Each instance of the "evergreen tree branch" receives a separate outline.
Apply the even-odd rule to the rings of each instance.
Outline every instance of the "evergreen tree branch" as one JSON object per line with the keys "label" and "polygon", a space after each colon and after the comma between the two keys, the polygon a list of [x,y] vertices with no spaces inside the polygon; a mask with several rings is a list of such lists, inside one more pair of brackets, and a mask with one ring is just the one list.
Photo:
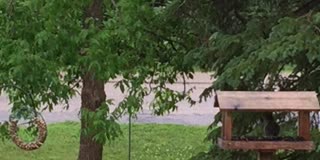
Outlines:
{"label": "evergreen tree branch", "polygon": [[298,16],[301,16],[308,13],[308,12],[317,7],[319,7],[320,3],[320,0],[312,0],[306,3],[301,7],[294,11],[294,14]]}

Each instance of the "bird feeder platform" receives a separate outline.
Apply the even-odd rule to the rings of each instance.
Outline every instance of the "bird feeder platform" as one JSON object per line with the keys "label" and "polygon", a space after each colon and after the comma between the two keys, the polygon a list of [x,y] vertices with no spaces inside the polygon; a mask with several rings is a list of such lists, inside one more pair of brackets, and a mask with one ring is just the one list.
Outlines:
{"label": "bird feeder platform", "polygon": [[[302,150],[309,151],[314,149],[314,144],[311,140],[310,129],[310,112],[316,111],[320,110],[318,99],[315,92],[251,92],[229,91],[220,91],[216,93],[214,106],[219,108],[222,114],[222,137],[218,139],[218,144],[220,148],[228,150],[255,150],[260,153],[258,159],[261,160],[271,160],[272,154],[277,150]],[[233,121],[232,120],[232,112],[298,112],[298,137],[295,139],[263,140],[255,139],[257,140],[242,138],[244,139],[233,137],[232,132]]]}

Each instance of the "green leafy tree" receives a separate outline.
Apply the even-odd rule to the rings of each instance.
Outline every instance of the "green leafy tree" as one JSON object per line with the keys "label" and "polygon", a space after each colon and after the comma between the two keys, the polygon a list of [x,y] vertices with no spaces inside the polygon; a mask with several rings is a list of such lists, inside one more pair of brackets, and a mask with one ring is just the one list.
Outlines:
{"label": "green leafy tree", "polygon": [[[255,1],[251,0],[239,1],[210,0],[194,1],[179,1],[176,10],[185,26],[179,30],[187,30],[198,38],[199,42],[192,45],[192,50],[184,57],[186,62],[191,62],[205,70],[212,71],[215,78],[214,84],[203,92],[202,97],[204,99],[211,95],[213,90],[263,91],[272,91],[276,90],[285,91],[315,91],[320,94],[319,85],[320,72],[319,50],[319,10],[320,6],[318,0],[300,1],[289,1],[285,0],[265,1]],[[222,117],[217,113],[216,119],[210,129],[210,133],[207,138],[213,142],[212,148],[207,159],[241,159],[246,160],[257,158],[253,152],[233,152],[220,150],[216,145],[216,141],[220,134],[220,128],[216,127]],[[245,117],[242,113],[234,116],[236,122],[241,122],[241,125],[236,125],[234,129],[234,135],[253,135],[257,136],[262,134],[261,120],[262,114],[251,114],[247,113]],[[314,114],[312,123],[314,139],[317,147],[316,150],[310,153],[296,152],[278,152],[278,159],[292,160],[297,159],[318,159],[319,155],[319,133],[316,128],[318,128],[318,115]],[[294,116],[287,113],[276,113],[276,117],[279,121],[282,128],[281,135],[287,135],[294,136],[296,128]],[[198,160],[201,157],[207,158],[206,154],[199,154]],[[291,117],[289,121],[284,119]]]}
{"label": "green leafy tree", "polygon": [[[12,112],[24,116],[30,115],[30,113],[23,114],[26,108],[33,110],[52,110],[57,103],[65,103],[81,89],[81,130],[79,156],[78,160],[102,160],[103,143],[112,140],[122,134],[116,119],[128,113],[133,115],[141,109],[144,95],[155,93],[155,100],[153,106],[154,112],[159,115],[176,110],[176,102],[186,98],[191,101],[186,91],[182,93],[167,88],[165,83],[173,83],[178,75],[185,77],[192,77],[192,66],[185,65],[182,58],[189,49],[187,45],[182,43],[175,30],[176,25],[165,25],[169,23],[183,25],[166,18],[167,8],[162,6],[166,3],[159,1],[155,2],[140,0],[125,1],[107,0],[54,1],[48,0],[0,0],[0,78],[1,90],[7,93],[12,104]],[[120,75],[123,79],[115,85],[123,92],[129,93],[114,111],[109,110],[112,100],[108,99],[103,84]],[[148,88],[143,85],[146,81],[154,84]]]}

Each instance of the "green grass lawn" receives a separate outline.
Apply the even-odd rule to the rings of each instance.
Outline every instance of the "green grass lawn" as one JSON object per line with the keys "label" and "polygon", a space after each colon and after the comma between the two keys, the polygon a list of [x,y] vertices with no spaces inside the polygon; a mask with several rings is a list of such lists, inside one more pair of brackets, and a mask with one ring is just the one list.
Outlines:
{"label": "green grass lawn", "polygon": [[[206,134],[206,127],[185,126],[177,125],[142,124],[144,125],[133,125],[132,144],[132,160],[187,160],[198,153],[203,151],[207,151],[209,144],[203,141]],[[80,125],[77,123],[66,122],[68,123],[53,124],[49,125],[48,136],[46,143],[39,150],[33,151],[24,151],[19,149],[10,141],[0,142],[0,159],[3,160],[76,160],[79,146]],[[124,133],[123,137],[110,144],[106,144],[104,149],[103,158],[105,160],[127,160],[128,152],[128,138],[127,133],[128,129],[128,125],[122,125]]]}

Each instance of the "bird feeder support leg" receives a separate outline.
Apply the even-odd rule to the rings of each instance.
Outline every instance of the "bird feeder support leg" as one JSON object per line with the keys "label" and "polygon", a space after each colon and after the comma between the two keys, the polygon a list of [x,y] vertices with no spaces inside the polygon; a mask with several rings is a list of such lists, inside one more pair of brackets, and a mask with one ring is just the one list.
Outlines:
{"label": "bird feeder support leg", "polygon": [[222,136],[224,140],[231,140],[232,138],[232,113],[230,112],[223,111],[222,114],[222,119],[223,123],[222,130]]}
{"label": "bird feeder support leg", "polygon": [[273,158],[274,152],[272,151],[260,151],[258,155],[258,160],[272,160]]}
{"label": "bird feeder support leg", "polygon": [[299,136],[304,138],[304,140],[309,141],[311,140],[310,129],[310,113],[306,111],[301,111],[299,112],[298,125],[298,134]]}

